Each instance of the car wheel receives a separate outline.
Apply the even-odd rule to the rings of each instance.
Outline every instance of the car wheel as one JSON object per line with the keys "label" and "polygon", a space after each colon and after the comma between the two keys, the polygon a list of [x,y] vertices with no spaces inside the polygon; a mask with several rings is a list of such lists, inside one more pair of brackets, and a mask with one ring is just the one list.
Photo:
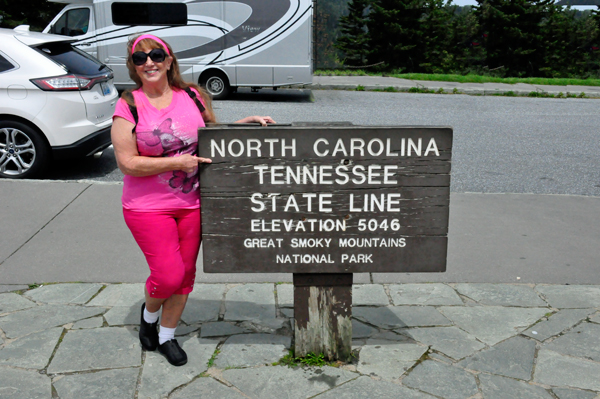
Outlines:
{"label": "car wheel", "polygon": [[230,90],[230,86],[227,77],[223,73],[219,72],[210,72],[210,74],[205,77],[203,82],[201,83],[211,95],[215,100],[221,100],[225,98],[229,95]]}
{"label": "car wheel", "polygon": [[50,153],[50,149],[39,132],[27,125],[16,121],[0,121],[0,177],[17,179],[34,177],[40,174],[47,163]]}

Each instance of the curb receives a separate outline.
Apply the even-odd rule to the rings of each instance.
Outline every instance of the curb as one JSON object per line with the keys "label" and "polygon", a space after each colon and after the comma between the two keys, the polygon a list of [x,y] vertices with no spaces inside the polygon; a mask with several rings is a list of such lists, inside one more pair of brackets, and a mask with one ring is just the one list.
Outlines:
{"label": "curb", "polygon": [[[319,90],[369,91],[388,92],[419,93],[438,94],[463,94],[477,96],[506,96],[544,98],[582,98],[595,99],[600,98],[600,93],[583,91],[577,92],[572,92],[556,90],[548,91],[534,87],[535,90],[512,90],[504,91],[496,89],[492,90],[454,87],[451,92],[448,88],[437,85],[426,86],[417,83],[413,86],[384,86],[380,85],[340,84],[335,85],[327,84],[317,84],[300,86],[304,89]],[[539,93],[534,95],[531,93]]]}

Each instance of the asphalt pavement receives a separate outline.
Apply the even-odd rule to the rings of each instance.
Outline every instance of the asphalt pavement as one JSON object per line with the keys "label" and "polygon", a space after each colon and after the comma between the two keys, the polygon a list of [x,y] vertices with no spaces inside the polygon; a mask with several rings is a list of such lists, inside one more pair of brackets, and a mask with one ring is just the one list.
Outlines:
{"label": "asphalt pavement", "polygon": [[[362,273],[354,275],[353,300],[353,336],[354,362],[309,368],[284,366],[280,361],[293,345],[293,287],[290,274],[204,274],[200,258],[196,285],[177,332],[190,360],[186,366],[174,368],[156,353],[141,351],[136,335],[148,266],[121,218],[121,184],[86,181],[0,181],[0,364],[0,398],[193,398],[211,395],[216,398],[399,398],[600,398],[600,222],[600,197],[561,195],[451,193],[447,271],[443,273],[397,274]],[[394,87],[404,83],[382,78],[315,78],[315,85],[325,88]],[[590,98],[595,88],[582,88]]]}

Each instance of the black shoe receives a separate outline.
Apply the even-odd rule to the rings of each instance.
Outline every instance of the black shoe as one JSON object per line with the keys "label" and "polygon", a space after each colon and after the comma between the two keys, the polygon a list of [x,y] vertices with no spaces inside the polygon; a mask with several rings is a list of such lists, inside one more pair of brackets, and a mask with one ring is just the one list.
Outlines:
{"label": "black shoe", "polygon": [[154,351],[157,349],[159,340],[158,335],[158,320],[154,323],[149,323],[144,320],[144,316],[145,302],[141,309],[141,320],[139,332],[139,336],[140,342],[143,348],[148,351]]}
{"label": "black shoe", "polygon": [[169,363],[175,366],[181,366],[187,363],[187,356],[185,352],[179,345],[176,339],[172,339],[165,342],[161,345],[158,345],[158,351],[165,356]]}

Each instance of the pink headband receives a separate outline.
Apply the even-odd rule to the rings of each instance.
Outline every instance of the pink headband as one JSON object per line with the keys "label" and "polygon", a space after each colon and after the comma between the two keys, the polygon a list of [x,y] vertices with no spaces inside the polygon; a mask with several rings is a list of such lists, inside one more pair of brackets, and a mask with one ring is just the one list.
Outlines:
{"label": "pink headband", "polygon": [[133,44],[132,49],[132,55],[134,51],[136,46],[141,40],[146,39],[151,39],[157,42],[163,46],[165,51],[166,51],[167,55],[171,56],[170,55],[167,45],[160,39],[155,36],[148,34],[143,34],[137,38]]}

